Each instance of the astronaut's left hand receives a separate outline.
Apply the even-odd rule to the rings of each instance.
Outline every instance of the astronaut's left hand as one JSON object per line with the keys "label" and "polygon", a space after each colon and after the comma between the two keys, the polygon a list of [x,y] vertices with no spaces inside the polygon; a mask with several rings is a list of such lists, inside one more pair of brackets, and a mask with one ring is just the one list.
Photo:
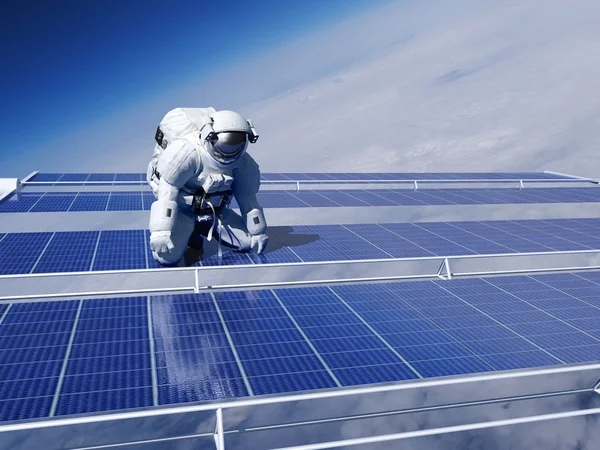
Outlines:
{"label": "astronaut's left hand", "polygon": [[252,238],[251,246],[252,250],[256,245],[257,249],[257,254],[261,254],[267,246],[268,241],[269,237],[265,234],[261,234],[259,235],[253,235]]}
{"label": "astronaut's left hand", "polygon": [[152,251],[159,253],[164,253],[171,252],[174,248],[174,244],[173,244],[170,231],[153,231],[150,236],[150,246]]}

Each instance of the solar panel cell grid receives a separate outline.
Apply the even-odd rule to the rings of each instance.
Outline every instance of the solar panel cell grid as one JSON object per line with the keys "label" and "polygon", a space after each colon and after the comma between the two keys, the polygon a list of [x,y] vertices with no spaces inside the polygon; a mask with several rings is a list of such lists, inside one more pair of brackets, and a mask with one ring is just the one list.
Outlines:
{"label": "solar panel cell grid", "polygon": [[[212,250],[193,265],[210,265],[253,264],[313,261],[366,259],[400,257],[456,256],[474,254],[507,254],[514,253],[600,249],[600,238],[590,235],[588,227],[585,232],[577,231],[560,220],[504,222],[478,222],[476,226],[459,223],[425,223],[405,224],[301,226],[283,232],[274,228],[271,242],[266,252],[261,255],[230,252],[226,247],[221,261]],[[97,232],[11,233],[0,237],[0,274],[19,273],[69,271],[103,270],[153,268],[160,267],[153,259],[148,243],[149,230],[113,230]],[[598,288],[594,288],[587,294],[595,295]],[[595,225],[600,227],[600,220],[595,219]],[[303,245],[293,245],[301,239]]]}
{"label": "solar panel cell grid", "polygon": [[[568,296],[566,289],[574,291],[600,286],[592,281],[598,276],[581,274],[568,277],[554,275],[429,282],[390,283],[370,286],[372,291],[385,293],[371,296],[364,285],[274,290],[156,297],[146,298],[92,300],[15,306],[5,314],[0,330],[3,347],[0,358],[8,384],[0,385],[0,413],[5,420],[24,417],[12,402],[17,394],[22,404],[32,404],[26,417],[42,417],[49,414],[54,400],[57,415],[251,395],[257,395],[360,384],[597,360],[600,350],[600,339],[589,332],[600,329],[600,320],[592,322],[600,308],[594,297]],[[558,303],[548,311],[522,297],[528,292],[538,292],[549,298],[556,292],[567,295],[571,302],[562,309]],[[68,352],[65,376],[58,380]],[[39,347],[48,333],[55,339]],[[424,298],[436,301],[438,305],[422,303]],[[562,314],[569,310],[581,312],[573,315]],[[45,329],[41,324],[59,324]]]}
{"label": "solar panel cell grid", "polygon": [[119,193],[113,192],[110,196],[107,208],[107,210],[112,211],[138,210],[142,210],[142,192],[130,193]]}
{"label": "solar panel cell grid", "polygon": [[107,205],[109,197],[109,193],[79,193],[71,205],[69,206],[68,211],[72,212],[91,211],[104,211],[107,209]]}
{"label": "solar panel cell grid", "polygon": [[[358,180],[365,181],[390,181],[395,180],[412,181],[416,180],[433,182],[438,181],[469,180],[486,180],[490,181],[513,180],[562,181],[578,181],[575,177],[565,176],[557,174],[529,172],[517,172],[513,173],[261,173],[261,179],[265,181],[311,181],[315,182],[332,181],[349,182]],[[89,174],[57,173],[39,173],[28,180],[43,185],[67,185],[76,186],[91,182],[98,184],[103,182],[107,185],[146,184],[146,173],[93,173]]]}
{"label": "solar panel cell grid", "polygon": [[[481,204],[563,203],[584,202],[599,202],[600,198],[596,190],[588,188],[556,188],[544,189],[530,188],[521,190],[511,189],[422,189],[414,191],[405,189],[401,190],[382,189],[378,190],[355,189],[340,191],[324,190],[278,191],[273,190],[259,191],[258,196],[259,203],[266,208],[338,207],[367,206],[387,206]],[[61,212],[81,210],[81,206],[72,207],[79,202],[75,195],[91,195],[88,193],[48,193],[42,194],[22,193],[20,197],[13,195],[0,203],[0,212]],[[147,191],[121,192],[111,192],[109,210],[148,210],[154,199],[152,193]],[[104,210],[102,203],[89,203],[88,211]],[[231,207],[238,208],[234,199]]]}
{"label": "solar panel cell grid", "polygon": [[53,233],[45,232],[39,233],[13,234],[6,235],[0,242],[0,274],[7,274],[28,273],[32,270],[49,241]]}
{"label": "solar panel cell grid", "polygon": [[0,213],[12,213],[27,212],[42,198],[43,194],[22,193],[18,195],[14,194],[5,199],[0,202]]}
{"label": "solar panel cell grid", "polygon": [[145,230],[113,230],[111,231],[102,231],[98,243],[93,262],[92,270],[142,269],[147,267],[145,236]]}

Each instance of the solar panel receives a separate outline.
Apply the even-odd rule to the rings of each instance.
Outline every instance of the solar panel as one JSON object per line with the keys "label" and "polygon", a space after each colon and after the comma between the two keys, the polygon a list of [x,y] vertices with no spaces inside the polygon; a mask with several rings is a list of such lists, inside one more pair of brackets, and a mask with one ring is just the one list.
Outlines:
{"label": "solar panel", "polygon": [[[506,188],[488,189],[462,189],[422,189],[416,190],[370,189],[278,191],[274,190],[260,191],[257,196],[259,203],[265,208],[340,207],[369,206],[387,206],[497,204],[558,203],[600,202],[599,190],[588,188],[545,188],[511,189]],[[92,193],[81,193],[73,192],[55,193],[23,193],[19,198],[15,193],[0,203],[0,212],[45,212],[92,211],[105,210],[106,206],[99,200],[91,199]],[[148,210],[155,199],[152,192],[144,191],[115,191],[93,193],[93,195],[109,195],[108,210]],[[238,208],[234,199],[231,207]],[[81,196],[85,197],[81,200],[77,200]]]}
{"label": "solar panel", "polygon": [[[552,367],[600,360],[600,271],[545,275],[509,276],[444,280],[267,289],[182,295],[142,296],[25,303],[0,304],[0,422],[144,408],[175,404],[250,397],[529,368]],[[549,219],[545,220],[432,222],[270,227],[270,242],[265,254],[231,252],[225,248],[222,261],[216,256],[214,243],[205,244],[205,254],[194,265],[209,266],[444,256],[512,254],[600,249],[600,219]],[[413,180],[453,182],[459,180],[515,181],[515,187],[496,189],[400,189],[336,189],[260,190],[259,201],[264,208],[332,208],[343,207],[559,203],[598,202],[595,190],[588,188],[515,188],[518,180],[577,182],[576,177],[551,173],[262,173],[263,181],[335,182]],[[62,272],[158,268],[149,248],[149,230],[105,230],[0,234],[0,274],[46,274],[44,286]],[[139,184],[132,190],[40,189],[48,192],[23,192],[0,201],[0,213],[34,212],[148,211],[155,197],[146,187],[146,173],[44,173],[35,175],[31,181],[52,186],[79,186],[94,183],[117,186]],[[269,268],[254,268],[258,284]],[[4,277],[12,293],[21,282]],[[42,279],[25,277],[34,284]]]}
{"label": "solar panel", "polygon": [[146,175],[145,174],[135,173],[116,173],[114,181],[145,181],[146,177]]}
{"label": "solar panel", "polygon": [[107,210],[112,211],[137,210],[143,210],[142,197],[141,192],[124,193],[120,192],[112,192],[110,196],[109,201],[107,206]]}
{"label": "solar panel", "polygon": [[21,212],[26,212],[32,208],[41,198],[44,194],[22,193],[18,196],[14,194],[1,201],[0,202],[0,213]]}
{"label": "solar panel", "polygon": [[33,233],[27,233],[7,234],[0,242],[0,274],[9,274],[28,273],[33,269],[45,248],[48,244],[53,233],[47,232],[37,232]]}
{"label": "solar panel", "polygon": [[146,173],[91,173],[87,174],[79,173],[37,173],[25,182],[25,184],[29,183],[44,186],[53,186],[57,185],[78,186],[86,184],[111,185],[136,184],[146,184]]}
{"label": "solar panel", "polygon": [[[219,260],[216,254],[205,256],[200,263],[206,266],[220,265],[379,259],[384,258],[408,258],[413,257],[506,254],[539,252],[588,250],[600,248],[600,219],[549,219],[540,220],[461,222],[441,222],[294,226],[293,231],[281,236],[274,227],[266,253],[260,254],[231,252],[224,247],[223,259]],[[78,271],[133,269],[160,267],[154,261],[148,244],[149,230],[111,230],[98,232],[10,233],[0,241],[0,273],[28,273],[37,262],[36,273],[58,266]],[[93,241],[94,245],[93,255],[89,256]]]}
{"label": "solar panel", "polygon": [[[481,172],[477,173],[469,172],[455,173],[261,173],[261,180],[268,182],[288,182],[292,181],[325,182],[340,181],[338,182],[369,181],[385,182],[390,181],[402,181],[406,182],[419,181],[425,182],[465,180],[498,181],[522,180],[535,181],[556,181],[560,182],[581,180],[581,178],[573,176],[547,172],[505,172],[493,173]],[[63,173],[38,173],[26,182],[42,185],[53,185],[57,184],[80,185],[87,183],[95,184],[102,182],[117,185],[121,184],[146,183],[146,173],[97,173],[85,174]]]}
{"label": "solar panel", "polygon": [[55,194],[45,193],[40,198],[27,212],[53,212],[68,211],[74,200],[75,200],[76,194],[66,194],[61,193]]}
{"label": "solar panel", "polygon": [[[100,182],[111,182],[115,180],[115,178],[116,174],[108,173],[93,173],[88,177],[87,181]],[[33,178],[32,177],[32,181],[38,181],[37,176]]]}
{"label": "solar panel", "polygon": [[73,202],[69,207],[68,211],[73,212],[96,211],[104,211],[107,209],[110,193],[93,192],[91,193],[78,193],[78,194]]}
{"label": "solar panel", "polygon": [[146,247],[145,230],[109,230],[107,231],[101,231],[93,261],[92,270],[105,270],[138,269],[147,268],[147,263],[145,251]]}
{"label": "solar panel", "polygon": [[[429,281],[187,295],[81,300],[65,302],[26,303],[3,307],[0,334],[3,385],[0,391],[0,420],[56,416],[159,405],[377,383],[382,382],[594,361],[600,358],[600,278],[597,272],[588,273],[482,278],[446,281]],[[561,300],[549,304],[548,298]]]}
{"label": "solar panel", "polygon": [[485,172],[458,172],[450,173],[441,172],[437,173],[328,173],[324,174],[320,173],[263,173],[264,179],[271,180],[279,179],[302,180],[310,179],[315,180],[401,180],[409,181],[418,180],[520,180],[526,179],[531,180],[552,179],[559,180],[576,178],[571,176],[552,173],[528,172],[497,172],[493,173]]}
{"label": "solar panel", "polygon": [[92,261],[100,233],[96,231],[85,231],[87,232],[54,233],[32,271],[34,273],[67,272],[87,271],[90,270]]}

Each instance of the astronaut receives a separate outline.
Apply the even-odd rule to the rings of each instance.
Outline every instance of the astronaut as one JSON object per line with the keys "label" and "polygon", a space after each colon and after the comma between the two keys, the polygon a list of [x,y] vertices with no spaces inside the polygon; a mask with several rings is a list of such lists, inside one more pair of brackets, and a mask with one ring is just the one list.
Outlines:
{"label": "astronaut", "polygon": [[[268,242],[267,225],[263,211],[256,198],[260,183],[260,168],[247,151],[248,144],[257,142],[258,136],[252,123],[236,112],[211,108],[177,108],[168,112],[161,122],[155,136],[156,144],[153,157],[148,167],[147,180],[156,198],[150,210],[150,245],[154,259],[164,266],[175,266],[181,261],[188,246],[194,248],[202,248],[204,238],[210,241],[213,237],[219,242],[219,253],[221,244],[238,252],[248,252],[256,248],[258,254],[263,252]],[[237,202],[241,215],[229,208],[233,196]]]}

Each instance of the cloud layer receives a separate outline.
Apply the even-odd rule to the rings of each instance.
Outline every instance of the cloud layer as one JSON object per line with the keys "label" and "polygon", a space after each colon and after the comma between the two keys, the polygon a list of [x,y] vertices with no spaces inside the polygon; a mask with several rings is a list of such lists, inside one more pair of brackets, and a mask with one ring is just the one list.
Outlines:
{"label": "cloud layer", "polygon": [[[368,29],[381,38],[379,50],[359,57],[352,65],[295,90],[246,109],[263,132],[261,143],[255,152],[264,170],[401,171],[485,171],[554,169],[594,176],[597,167],[600,121],[600,101],[597,95],[600,58],[595,50],[600,42],[600,32],[595,25],[600,17],[600,4],[591,0],[543,2],[539,0],[501,2],[440,2],[433,12],[430,3],[393,4],[374,13],[367,19],[339,28],[323,46],[344,49],[353,45],[352,36],[364,36]],[[303,61],[323,57],[309,45]]]}

